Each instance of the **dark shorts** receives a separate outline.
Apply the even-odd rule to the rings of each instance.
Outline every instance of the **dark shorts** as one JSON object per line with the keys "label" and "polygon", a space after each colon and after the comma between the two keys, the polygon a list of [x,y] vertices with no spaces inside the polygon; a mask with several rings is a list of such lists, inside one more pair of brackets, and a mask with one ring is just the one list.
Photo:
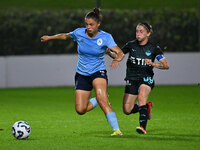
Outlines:
{"label": "dark shorts", "polygon": [[108,83],[107,72],[106,70],[100,70],[102,71],[98,71],[93,74],[90,76],[85,76],[78,73],[76,73],[75,78],[75,90],[79,90],[77,89],[82,90],[91,91],[93,87],[92,83],[94,79],[99,78],[103,78],[107,80],[107,84]]}
{"label": "dark shorts", "polygon": [[143,84],[147,85],[153,89],[154,87],[154,79],[150,77],[145,77],[147,78],[142,78],[138,80],[126,80],[125,93],[134,95],[138,95],[139,91],[139,89],[142,83]]}

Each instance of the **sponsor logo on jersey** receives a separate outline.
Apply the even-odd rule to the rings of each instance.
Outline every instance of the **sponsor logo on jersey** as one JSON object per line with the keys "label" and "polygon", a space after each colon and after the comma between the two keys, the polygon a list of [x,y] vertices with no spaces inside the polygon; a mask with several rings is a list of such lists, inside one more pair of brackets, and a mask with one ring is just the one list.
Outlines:
{"label": "sponsor logo on jersey", "polygon": [[143,65],[141,66],[146,65],[148,64],[146,62],[145,59],[133,57],[131,56],[129,59],[132,63],[138,65]]}
{"label": "sponsor logo on jersey", "polygon": [[103,42],[101,38],[100,37],[97,41],[97,45],[101,46]]}
{"label": "sponsor logo on jersey", "polygon": [[150,50],[149,49],[148,51],[144,53],[148,56],[152,55],[151,54]]}

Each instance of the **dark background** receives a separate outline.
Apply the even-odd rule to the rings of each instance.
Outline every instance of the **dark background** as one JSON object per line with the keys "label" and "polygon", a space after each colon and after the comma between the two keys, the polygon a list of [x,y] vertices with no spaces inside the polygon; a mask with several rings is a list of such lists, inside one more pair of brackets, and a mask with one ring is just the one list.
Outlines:
{"label": "dark background", "polygon": [[[98,5],[96,0],[59,0],[55,1],[51,0],[31,0],[27,1],[23,0],[8,0],[10,1],[0,0],[0,55],[6,56],[7,55],[18,55],[41,54],[59,54],[76,53],[76,45],[73,40],[61,41],[50,41],[47,43],[41,43],[39,38],[43,35],[50,35],[60,33],[67,33],[79,27],[84,27],[84,18],[86,13]],[[158,0],[143,0],[142,2],[138,0],[123,0],[125,1],[117,0],[108,1],[106,0],[101,0],[99,4],[102,10],[103,17],[103,21],[100,28],[105,31],[111,33],[119,47],[121,47],[128,41],[135,39],[135,27],[140,22],[149,22],[153,27],[154,32],[151,37],[151,42],[158,44],[166,52],[190,52],[199,51],[198,44],[198,15],[198,0],[177,0],[169,1],[165,0],[161,2]]]}

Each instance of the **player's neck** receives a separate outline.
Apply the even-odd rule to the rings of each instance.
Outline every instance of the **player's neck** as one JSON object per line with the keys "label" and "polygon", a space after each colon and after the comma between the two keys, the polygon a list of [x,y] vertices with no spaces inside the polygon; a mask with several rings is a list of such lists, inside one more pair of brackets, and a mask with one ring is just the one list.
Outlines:
{"label": "player's neck", "polygon": [[146,40],[139,41],[139,45],[143,46],[147,44],[148,43],[148,39],[144,39]]}
{"label": "player's neck", "polygon": [[90,33],[86,32],[87,36],[90,38],[92,38],[96,36],[99,32],[98,30],[92,33]]}

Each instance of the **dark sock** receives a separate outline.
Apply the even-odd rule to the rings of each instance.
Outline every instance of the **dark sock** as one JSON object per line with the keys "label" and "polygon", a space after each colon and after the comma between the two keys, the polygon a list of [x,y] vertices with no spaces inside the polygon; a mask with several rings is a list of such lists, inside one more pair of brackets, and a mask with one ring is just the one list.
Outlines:
{"label": "dark sock", "polygon": [[130,115],[132,113],[137,113],[138,111],[139,106],[136,104],[135,104],[131,112],[130,111]]}
{"label": "dark sock", "polygon": [[147,104],[146,103],[147,113],[147,119],[148,117],[148,109],[149,105]]}
{"label": "dark sock", "polygon": [[147,118],[148,114],[147,107],[148,106],[145,105],[141,106],[138,108],[140,115],[139,119],[140,125],[141,126],[145,129],[146,129],[147,122]]}
{"label": "dark sock", "polygon": [[147,109],[148,108],[148,104],[146,104]]}

